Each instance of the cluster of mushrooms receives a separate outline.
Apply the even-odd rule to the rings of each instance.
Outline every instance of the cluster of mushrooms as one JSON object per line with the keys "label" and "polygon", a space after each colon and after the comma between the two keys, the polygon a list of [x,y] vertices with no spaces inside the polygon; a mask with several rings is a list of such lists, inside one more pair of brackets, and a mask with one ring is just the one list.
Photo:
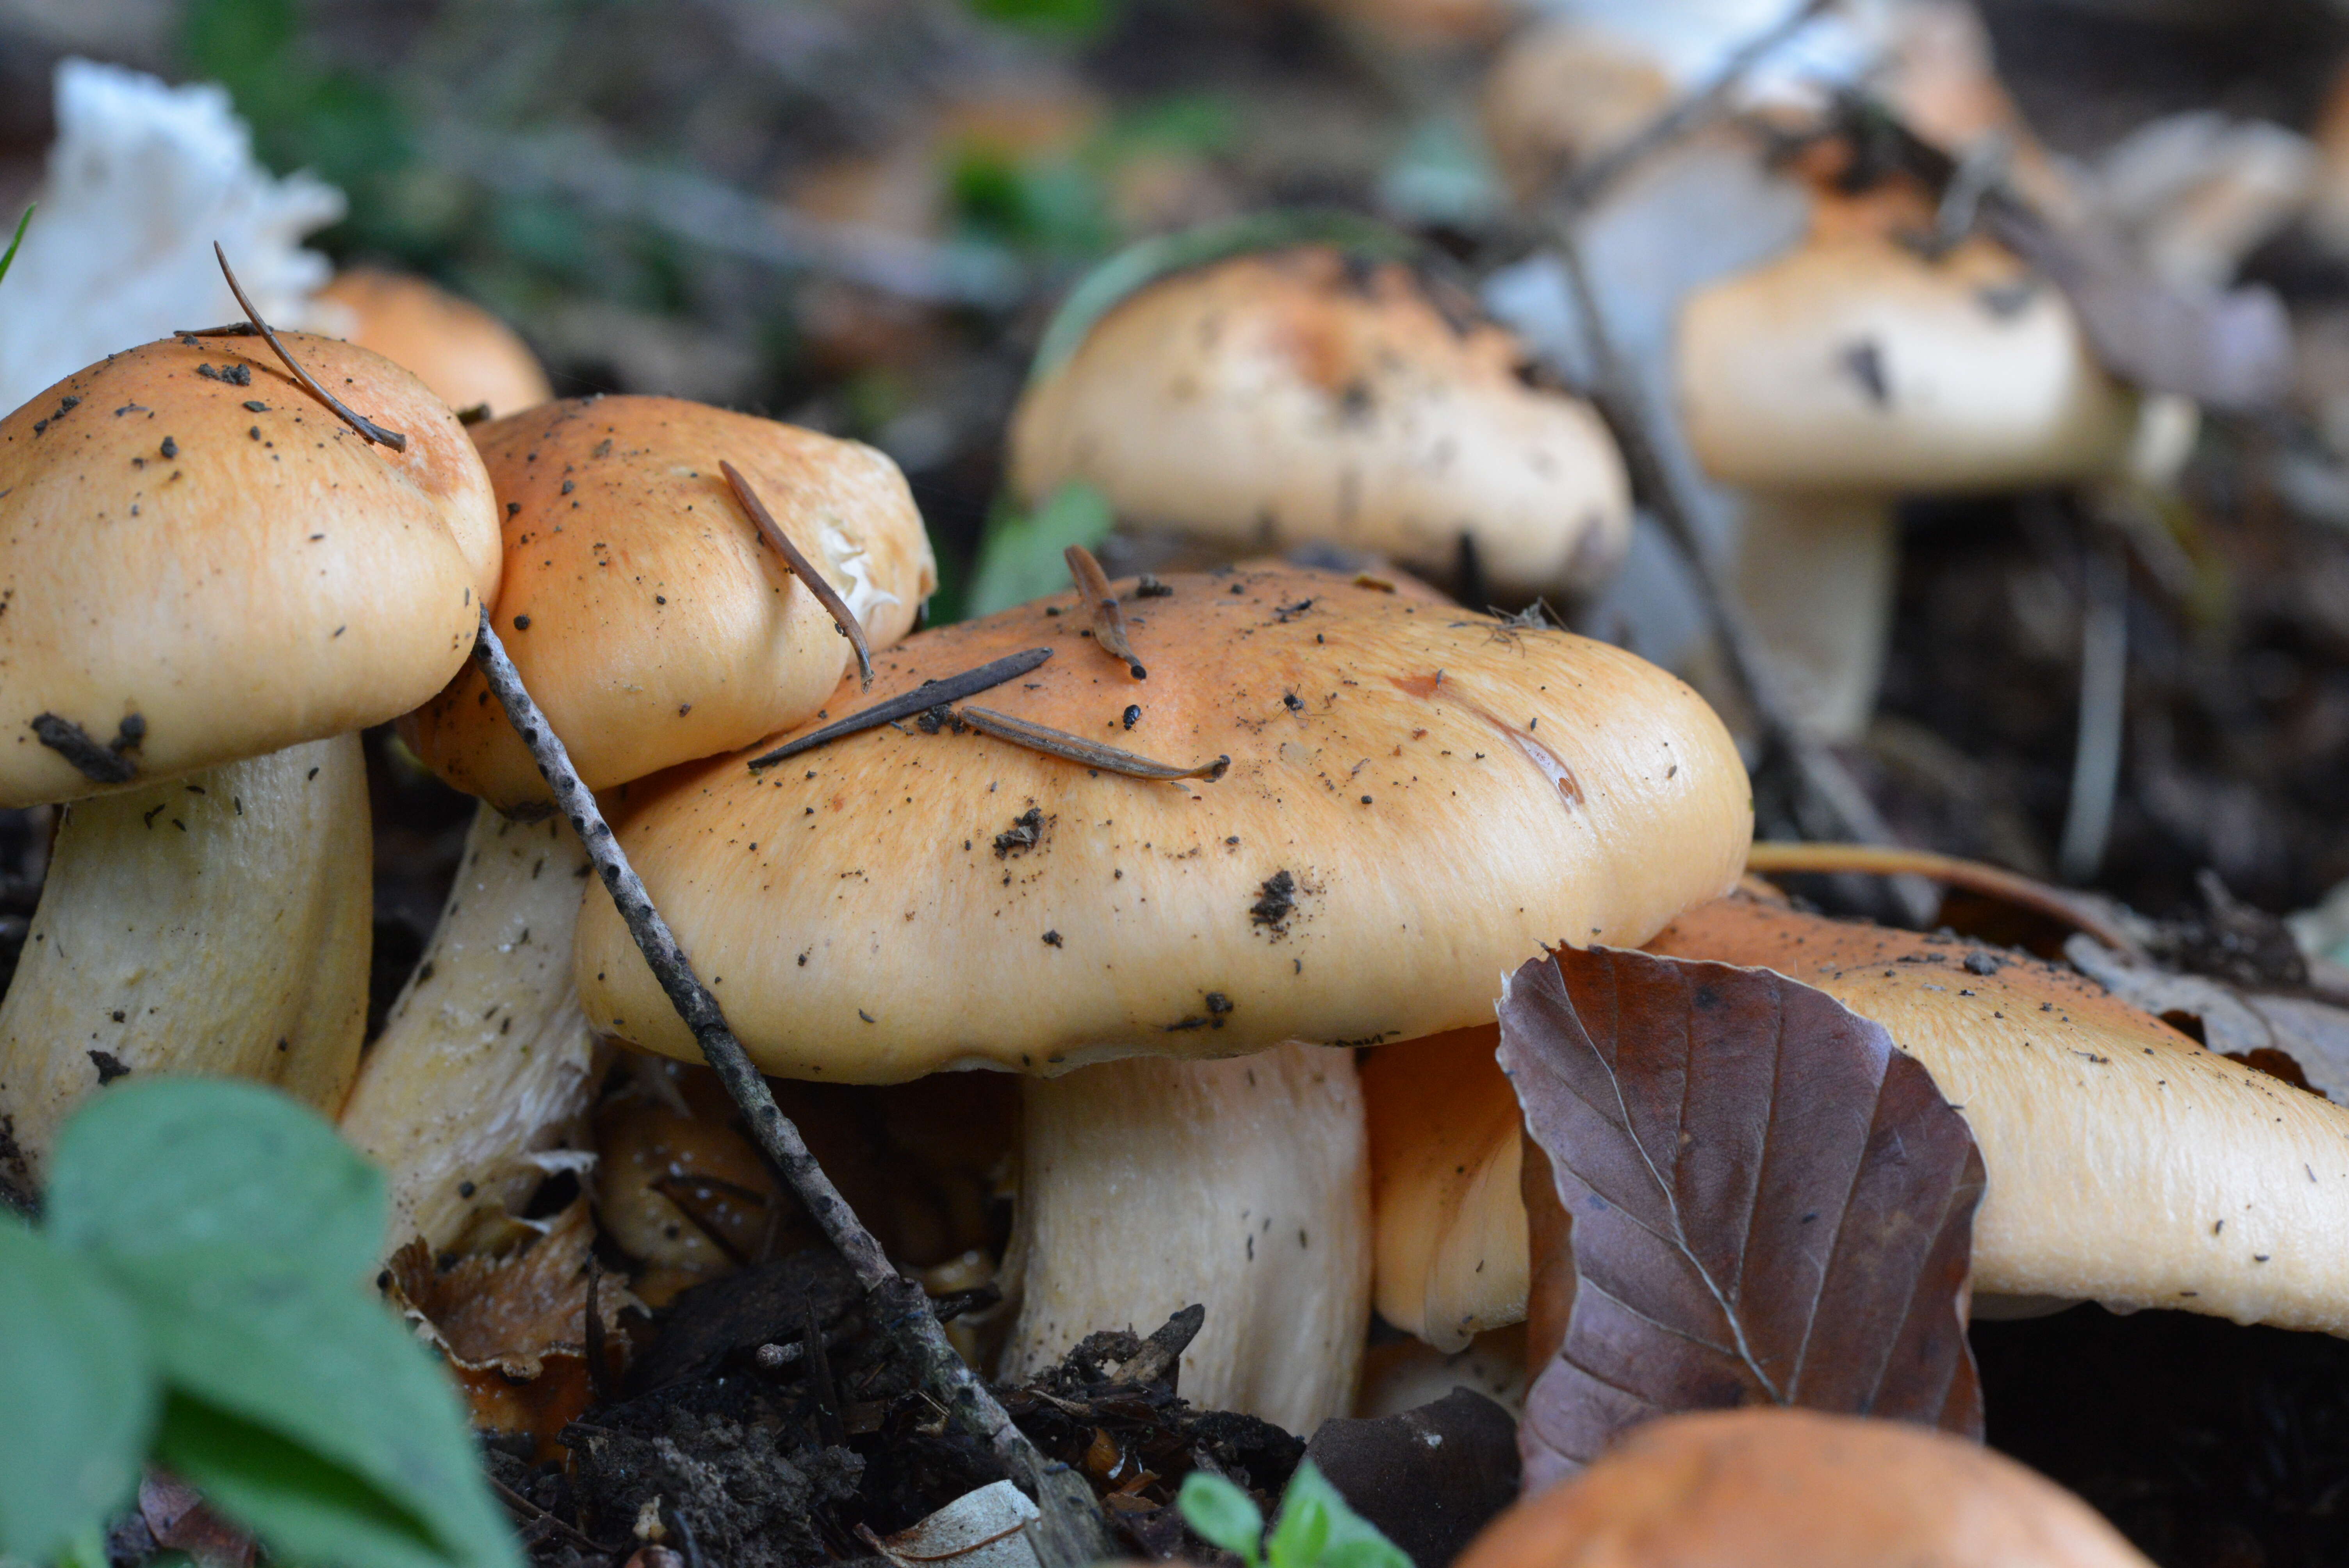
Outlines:
{"label": "cluster of mushrooms", "polygon": [[[944,1289],[995,1277],[1006,1304],[983,1348],[1003,1378],[1050,1365],[1085,1334],[1206,1307],[1182,1368],[1185,1397],[1308,1432],[1331,1416],[1404,1408],[1470,1380],[1507,1399],[1522,1387],[1528,1265],[1516,1102],[1494,1059],[1499,977],[1549,944],[1610,944],[1780,969],[1882,1022],[1964,1111],[1989,1170],[1972,1267],[1977,1313],[2027,1313],[2085,1299],[2349,1334],[2349,1111],[2207,1050],[2069,971],[1957,941],[1826,920],[1741,882],[1754,830],[1749,779],[1730,731],[1688,684],[1608,644],[1457,605],[1405,573],[1459,563],[1516,599],[1593,588],[1623,560],[1632,520],[1625,461],[1592,407],[1534,373],[1518,340],[1408,264],[1300,243],[1214,259],[1136,286],[1041,362],[1012,420],[1010,480],[1030,502],[1083,480],[1131,526],[1179,534],[1225,565],[1107,583],[1081,557],[1073,590],[968,623],[915,630],[937,576],[920,516],[895,464],[859,443],[663,397],[554,400],[526,350],[493,322],[409,280],[355,275],[329,291],[347,335],[280,335],[315,382],[405,441],[372,444],[252,335],[176,335],[92,364],[0,421],[0,804],[65,806],[25,955],[0,1010],[0,1176],[34,1191],[60,1123],[85,1097],[131,1073],[215,1073],[264,1080],[320,1107],[390,1174],[393,1252],[418,1241],[442,1262],[530,1245],[529,1200],[554,1171],[580,1173],[642,1299],[657,1304],[755,1253],[787,1201],[690,1064],[700,1057],[471,655],[481,606],[730,1026],[818,1146],[943,1191],[906,1260]],[[2096,366],[2065,300],[1989,238],[1930,252],[1900,242],[1915,193],[1845,194],[1826,170],[1806,245],[1691,301],[1678,337],[1684,424],[1712,477],[1748,493],[1748,585],[1830,732],[1867,707],[1883,599],[1805,588],[1889,570],[1890,497],[2086,477],[2127,464],[2158,412]],[[440,927],[378,1037],[365,1041],[372,845],[360,732],[396,720],[405,756],[481,802]],[[1882,1460],[1920,1499],[2035,1485],[1938,1439],[1856,1436],[1822,1418],[1813,1446],[1916,1442]],[[1675,1460],[1717,1480],[1791,1439],[1741,1438],[1724,1417]],[[998,1258],[968,1214],[998,1190],[1016,1194],[1015,1230]],[[1399,1331],[1364,1365],[1373,1315]]]}

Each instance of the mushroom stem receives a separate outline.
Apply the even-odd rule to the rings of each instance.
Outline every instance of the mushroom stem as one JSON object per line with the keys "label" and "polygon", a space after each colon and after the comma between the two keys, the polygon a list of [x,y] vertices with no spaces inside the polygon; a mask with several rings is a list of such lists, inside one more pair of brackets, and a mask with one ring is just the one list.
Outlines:
{"label": "mushroom stem", "polygon": [[0,1180],[34,1192],[59,1127],[88,1092],[127,1072],[235,1076],[274,1085],[332,1114],[340,1105],[356,1072],[364,1027],[372,935],[369,816],[359,738],[349,733],[129,790],[78,800],[67,807],[23,955],[0,1012]]}
{"label": "mushroom stem", "polygon": [[466,1242],[477,1223],[519,1210],[546,1171],[531,1159],[554,1145],[585,1108],[596,1048],[573,985],[573,939],[589,861],[574,833],[558,819],[523,824],[483,804],[468,836],[459,874],[429,944],[365,1060],[339,1127],[346,1138],[388,1171],[391,1202],[386,1253],[419,1235],[436,1255]]}
{"label": "mushroom stem", "polygon": [[1292,1042],[1250,1057],[1223,1060],[1129,1058],[1083,1068],[1057,1078],[1027,1080],[1022,1173],[1015,1243],[1020,1307],[1000,1373],[1013,1379],[1049,1367],[1086,1334],[1106,1326],[1154,1325],[1189,1303],[1206,1306],[1205,1328],[1184,1354],[1182,1393],[1195,1407],[1245,1411],[1301,1434],[1350,1411],[1370,1312],[1370,1181],[1362,1098],[1350,1051]]}
{"label": "mushroom stem", "polygon": [[1751,624],[1777,666],[1788,719],[1823,739],[1844,742],[1859,737],[1873,713],[1889,632],[1898,537],[1891,505],[1885,497],[1750,491],[1745,495],[1734,589]]}
{"label": "mushroom stem", "polygon": [[814,1158],[761,1077],[652,902],[557,736],[519,677],[482,605],[474,655],[489,686],[526,746],[642,954],[706,1059],[742,1112],[754,1140],[874,1299],[884,1327],[919,1369],[922,1383],[957,1429],[982,1439],[1034,1493],[1042,1513],[1031,1540],[1044,1568],[1085,1568],[1110,1556],[1114,1549],[1091,1489],[1079,1474],[1046,1460],[953,1348],[918,1284],[899,1274]]}

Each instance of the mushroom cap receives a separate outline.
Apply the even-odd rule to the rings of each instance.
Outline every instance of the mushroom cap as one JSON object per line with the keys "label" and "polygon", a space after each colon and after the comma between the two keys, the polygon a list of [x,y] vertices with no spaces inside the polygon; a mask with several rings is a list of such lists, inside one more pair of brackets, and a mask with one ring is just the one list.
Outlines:
{"label": "mushroom cap", "polygon": [[320,316],[340,329],[339,335],[408,367],[452,409],[486,407],[492,415],[507,414],[549,400],[554,393],[535,356],[512,328],[482,308],[417,277],[374,268],[358,268],[337,274],[316,297]]}
{"label": "mushroom cap", "polygon": [[[1487,1018],[1503,973],[1547,940],[1640,942],[1679,910],[1734,882],[1751,833],[1750,786],[1722,723],[1688,686],[1625,652],[1570,634],[1422,604],[1330,573],[1288,569],[1167,577],[1171,596],[1131,600],[1124,614],[1149,679],[1137,682],[1092,640],[1083,610],[1067,594],[919,635],[883,655],[870,695],[844,685],[828,711],[834,717],[1024,648],[1051,647],[1050,661],[973,703],[1182,766],[1231,758],[1219,781],[1164,784],[1110,774],[951,727],[870,728],[756,774],[735,756],[678,770],[631,790],[617,831],[654,899],[761,1068],[780,1076],[886,1082],[964,1065],[1052,1074],[1120,1056],[1238,1056],[1291,1038],[1340,1045],[1416,1037]],[[581,1000],[597,1027],[681,1058],[695,1049],[605,894],[591,890],[577,941]]]}
{"label": "mushroom cap", "polygon": [[2136,399],[2097,364],[2070,303],[2011,253],[1985,239],[1970,239],[1936,262],[1875,232],[1825,231],[1781,259],[1692,294],[1680,316],[1675,370],[1682,418],[1694,455],[1717,480],[1750,488],[1812,491],[1982,491],[2084,479],[2111,468],[2127,454],[2135,425]]}
{"label": "mushroom cap", "polygon": [[[929,543],[902,473],[874,449],[757,418],[663,397],[605,397],[549,403],[474,428],[502,509],[506,567],[493,616],[514,664],[590,788],[598,789],[744,744],[814,712],[839,683],[854,652],[816,598],[761,542],[719,469],[722,459],[739,468],[794,542],[843,594],[877,647],[903,637],[936,578]],[[528,752],[473,666],[402,724],[416,754],[451,784],[506,810],[552,798]]]}
{"label": "mushroom cap", "polygon": [[[119,738],[140,779],[167,778],[380,723],[426,699],[468,660],[481,596],[495,593],[500,566],[491,481],[458,419],[410,374],[369,351],[332,339],[289,332],[279,335],[299,364],[354,408],[409,438],[404,453],[368,444],[290,377],[255,338],[169,339],[112,356],[51,387],[0,422],[0,676],[11,744],[0,748],[0,806],[77,799],[106,789],[39,740],[31,726],[43,714],[74,723],[99,747]],[[121,727],[136,715],[144,737]]]}
{"label": "mushroom cap", "polygon": [[2349,1109],[2209,1050],[2069,969],[1959,940],[1835,921],[1740,896],[1689,911],[1650,943],[1650,951],[1772,969],[1821,989],[1885,1026],[1898,1047],[1926,1065],[1944,1096],[1963,1113],[1981,1148],[1990,1183],[1972,1233],[1975,1294],[2095,1299],[2118,1308],[2163,1307],[2349,1335]]}
{"label": "mushroom cap", "polygon": [[1092,481],[1129,521],[1220,539],[1237,554],[1325,540],[1386,555],[1406,565],[1451,571],[1464,533],[1473,537],[1487,577],[1506,589],[1531,591],[1594,583],[1609,575],[1628,547],[1630,499],[1623,461],[1599,419],[1584,401],[1523,379],[1524,350],[1503,328],[1450,316],[1408,268],[1391,263],[1361,267],[1328,245],[1247,254],[1161,279],[1133,294],[1098,321],[1073,354],[1030,382],[1013,418],[1009,469],[1016,490],[1034,501],[1071,480]]}
{"label": "mushroom cap", "polygon": [[1660,1418],[1635,1428],[1580,1477],[1519,1501],[1485,1531],[1460,1559],[1458,1568],[1665,1568],[1686,1564],[1736,1564],[1738,1568],[1878,1568],[1896,1563],[1921,1568],[2151,1568],[2147,1560],[2083,1501],[2012,1460],[1949,1434],[1903,1423],[1772,1407]]}
{"label": "mushroom cap", "polygon": [[1443,1351],[1461,1351],[1481,1332],[1525,1320],[1529,1274],[1526,1217],[1519,1192],[1523,1119],[1516,1096],[1496,1061],[1497,1025],[1490,1024],[1381,1047],[1368,1055],[1361,1071],[1369,1131],[1373,1210],[1374,1305],[1384,1320]]}
{"label": "mushroom cap", "polygon": [[1483,114],[1485,135],[1506,180],[1522,200],[1534,201],[1563,172],[1619,145],[1671,105],[1678,89],[1663,63],[1620,36],[1567,15],[1532,26],[1513,37],[1492,67],[1484,93]]}

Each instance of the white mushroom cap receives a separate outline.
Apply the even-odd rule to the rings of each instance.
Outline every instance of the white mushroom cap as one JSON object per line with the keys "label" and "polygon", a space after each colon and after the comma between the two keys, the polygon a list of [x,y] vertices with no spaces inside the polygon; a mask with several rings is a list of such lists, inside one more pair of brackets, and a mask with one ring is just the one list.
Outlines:
{"label": "white mushroom cap", "polygon": [[1064,362],[1040,366],[1014,416],[1009,468],[1014,489],[1031,502],[1078,479],[1099,487],[1123,519],[1221,541],[1237,554],[1326,540],[1442,573],[1455,565],[1462,535],[1471,536],[1488,579],[1508,591],[1536,592],[1596,583],[1610,573],[1629,544],[1630,490],[1620,457],[1597,415],[1581,400],[1525,380],[1523,348],[1502,328],[1452,318],[1408,269],[1395,263],[1357,266],[1335,249],[1317,245],[1241,256],[1154,281],[1104,315]]}
{"label": "white mushroom cap", "polygon": [[1778,261],[1692,295],[1682,315],[1675,371],[1682,418],[1692,449],[1714,479],[1752,489],[1874,493],[1973,492],[2077,480],[2107,470],[2128,451],[2137,402],[2095,360],[2070,304],[2010,253],[1985,239],[1967,240],[1937,262],[1872,232],[1825,232]]}

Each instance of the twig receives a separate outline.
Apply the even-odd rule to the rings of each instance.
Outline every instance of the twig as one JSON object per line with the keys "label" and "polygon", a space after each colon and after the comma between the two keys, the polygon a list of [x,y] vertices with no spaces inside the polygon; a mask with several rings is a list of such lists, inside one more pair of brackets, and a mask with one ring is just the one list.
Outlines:
{"label": "twig", "polygon": [[1131,646],[1120,605],[1098,561],[1088,548],[1080,543],[1067,546],[1063,554],[1075,585],[1091,608],[1098,645],[1126,665],[1133,680],[1145,681],[1148,674]]}
{"label": "twig", "polygon": [[869,645],[863,627],[845,602],[792,542],[740,471],[729,461],[720,459],[719,468],[738,500],[764,541],[780,554],[828,613],[841,634],[850,640],[855,655],[863,686],[868,689],[874,677]]}
{"label": "twig", "polygon": [[1802,0],[1785,17],[1735,49],[1708,82],[1675,101],[1615,147],[1589,160],[1568,178],[1559,194],[1568,211],[1584,211],[1633,168],[1662,149],[1717,118],[1743,78],[1761,61],[1836,4],[1837,0]]}
{"label": "twig", "polygon": [[1831,874],[1857,873],[1929,879],[1995,898],[2044,915],[2089,934],[2104,944],[2131,954],[2141,954],[2142,946],[2119,925],[2083,897],[2002,868],[1928,851],[1866,844],[1764,841],[1751,845],[1746,869],[1758,874]]}
{"label": "twig", "polygon": [[610,219],[644,224],[712,251],[769,267],[825,274],[896,296],[931,304],[1004,309],[1017,305],[1030,289],[1026,270],[1007,251],[972,243],[936,244],[864,225],[827,222],[778,203],[765,201],[689,170],[656,169],[627,160],[585,134],[521,135],[441,118],[428,126],[429,150],[434,161],[504,197],[554,198]]}
{"label": "twig", "polygon": [[[1569,213],[1556,217],[1553,238],[1578,304],[1592,364],[1590,397],[1619,443],[1634,484],[1688,567],[1701,605],[1717,634],[1729,671],[1752,711],[1764,751],[1756,769],[1782,758],[1796,787],[1795,810],[1805,830],[1816,836],[1890,844],[1894,837],[1866,793],[1830,751],[1792,719],[1774,661],[1740,606],[1717,577],[1694,526],[1695,505],[1667,465],[1651,436],[1644,398],[1613,345],[1579,244],[1577,220]],[[1936,902],[1930,889],[1910,879],[1892,884],[1905,913],[1918,925],[1930,920]]]}
{"label": "twig", "polygon": [[2128,656],[2127,572],[2116,543],[2103,542],[2090,551],[2085,565],[2078,727],[2070,794],[2057,853],[2057,868],[2065,881],[2077,884],[2093,878],[2103,861],[2108,842],[2121,762]]}
{"label": "twig", "polygon": [[557,736],[523,686],[482,606],[475,655],[486,679],[574,829],[648,965],[737,1106],[761,1151],[869,1293],[875,1327],[916,1364],[923,1385],[959,1428],[988,1441],[1015,1476],[1033,1490],[1041,1512],[1036,1545],[1045,1568],[1085,1568],[1115,1553],[1089,1485],[1067,1467],[1049,1461],[1016,1426],[948,1342],[919,1284],[899,1274],[808,1150],[656,909]]}
{"label": "twig", "polygon": [[509,1511],[526,1522],[543,1523],[578,1547],[601,1555],[612,1555],[617,1549],[598,1542],[484,1471],[493,1491]]}
{"label": "twig", "polygon": [[267,344],[298,383],[367,440],[404,453],[408,438],[355,412],[323,387],[294,358],[246,295],[229,263],[219,241],[213,246],[220,268],[239,305],[247,313],[249,330],[242,333],[232,327],[185,331],[179,335],[204,336],[258,334]]}
{"label": "twig", "polygon": [[1201,778],[1213,781],[1222,779],[1231,761],[1226,754],[1211,762],[1187,767],[1166,764],[1057,729],[1026,721],[991,710],[967,706],[957,710],[958,716],[974,728],[999,739],[1086,767],[1156,782]]}
{"label": "twig", "polygon": [[1023,651],[937,681],[926,681],[913,690],[885,700],[750,760],[747,766],[756,772],[844,737],[914,717],[943,704],[955,702],[999,686],[1037,668],[1052,656],[1052,649],[1040,647]]}

